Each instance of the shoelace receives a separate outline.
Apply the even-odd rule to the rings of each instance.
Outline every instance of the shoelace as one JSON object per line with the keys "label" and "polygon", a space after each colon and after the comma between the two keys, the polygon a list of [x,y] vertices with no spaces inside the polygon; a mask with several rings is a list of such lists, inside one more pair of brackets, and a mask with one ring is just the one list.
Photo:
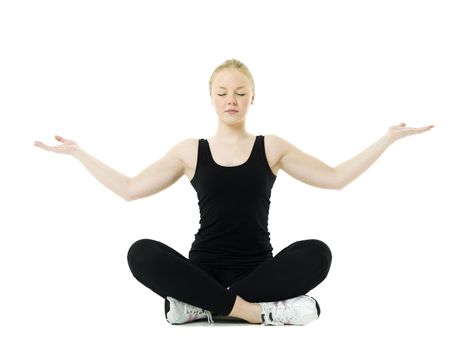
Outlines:
{"label": "shoelace", "polygon": [[[292,320],[296,318],[297,315],[295,310],[291,304],[288,304],[283,301],[274,302],[264,303],[261,304],[262,308],[262,313],[263,325],[279,325],[290,324]],[[283,307],[279,307],[282,303]]]}
{"label": "shoelace", "polygon": [[187,314],[205,315],[207,316],[208,324],[214,324],[214,321],[213,321],[211,312],[207,310],[202,309],[198,307],[185,303],[184,304],[184,312]]}

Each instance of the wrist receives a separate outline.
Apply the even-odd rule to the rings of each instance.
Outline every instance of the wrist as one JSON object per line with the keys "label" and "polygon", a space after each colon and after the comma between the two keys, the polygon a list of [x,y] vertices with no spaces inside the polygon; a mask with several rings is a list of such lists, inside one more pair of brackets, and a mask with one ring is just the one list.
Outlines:
{"label": "wrist", "polygon": [[388,133],[386,133],[382,138],[383,142],[387,145],[385,146],[390,146],[395,140],[394,141]]}
{"label": "wrist", "polygon": [[75,158],[79,160],[80,160],[80,158],[84,152],[84,150],[79,147],[75,147],[70,151],[70,155],[71,155]]}

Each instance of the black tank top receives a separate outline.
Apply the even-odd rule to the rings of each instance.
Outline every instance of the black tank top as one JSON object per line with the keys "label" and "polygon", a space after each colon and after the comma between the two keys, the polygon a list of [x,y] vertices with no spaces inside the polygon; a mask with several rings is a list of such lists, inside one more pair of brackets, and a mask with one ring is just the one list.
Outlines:
{"label": "black tank top", "polygon": [[257,135],[254,144],[253,148],[247,161],[237,166],[222,166],[214,162],[207,139],[199,139],[197,163],[194,176],[190,182],[197,193],[200,216],[200,226],[191,247],[189,254],[189,260],[216,268],[234,269],[252,268],[272,257],[272,249],[268,229],[268,219],[271,190],[274,184],[276,177],[270,168],[266,158],[263,135]]}

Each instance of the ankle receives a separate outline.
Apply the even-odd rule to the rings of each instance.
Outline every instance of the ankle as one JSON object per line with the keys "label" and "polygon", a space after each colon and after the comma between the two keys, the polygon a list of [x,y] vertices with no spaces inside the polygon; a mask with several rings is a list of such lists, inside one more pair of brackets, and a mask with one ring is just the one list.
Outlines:
{"label": "ankle", "polygon": [[245,320],[251,323],[262,323],[261,314],[262,310],[260,304],[256,303],[252,303],[248,302],[239,296],[237,296],[235,303],[232,310],[228,316],[240,318]]}
{"label": "ankle", "polygon": [[262,309],[260,304],[258,303],[251,303],[250,313],[248,318],[248,322],[257,324],[261,324],[262,323],[261,312],[262,314]]}

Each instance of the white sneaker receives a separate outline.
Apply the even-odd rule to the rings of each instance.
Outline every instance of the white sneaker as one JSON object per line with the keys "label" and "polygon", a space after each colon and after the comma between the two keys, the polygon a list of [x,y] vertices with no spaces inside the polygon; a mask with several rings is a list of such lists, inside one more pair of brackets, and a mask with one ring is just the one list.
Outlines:
{"label": "white sneaker", "polygon": [[262,309],[262,325],[304,325],[318,318],[320,314],[320,308],[318,302],[313,298],[307,295],[304,295],[280,301],[270,302],[261,302],[259,303]]}
{"label": "white sneaker", "polygon": [[208,324],[214,324],[211,312],[178,300],[172,297],[167,296],[165,303],[165,312],[167,321],[172,324],[181,324],[201,319],[208,318]]}

